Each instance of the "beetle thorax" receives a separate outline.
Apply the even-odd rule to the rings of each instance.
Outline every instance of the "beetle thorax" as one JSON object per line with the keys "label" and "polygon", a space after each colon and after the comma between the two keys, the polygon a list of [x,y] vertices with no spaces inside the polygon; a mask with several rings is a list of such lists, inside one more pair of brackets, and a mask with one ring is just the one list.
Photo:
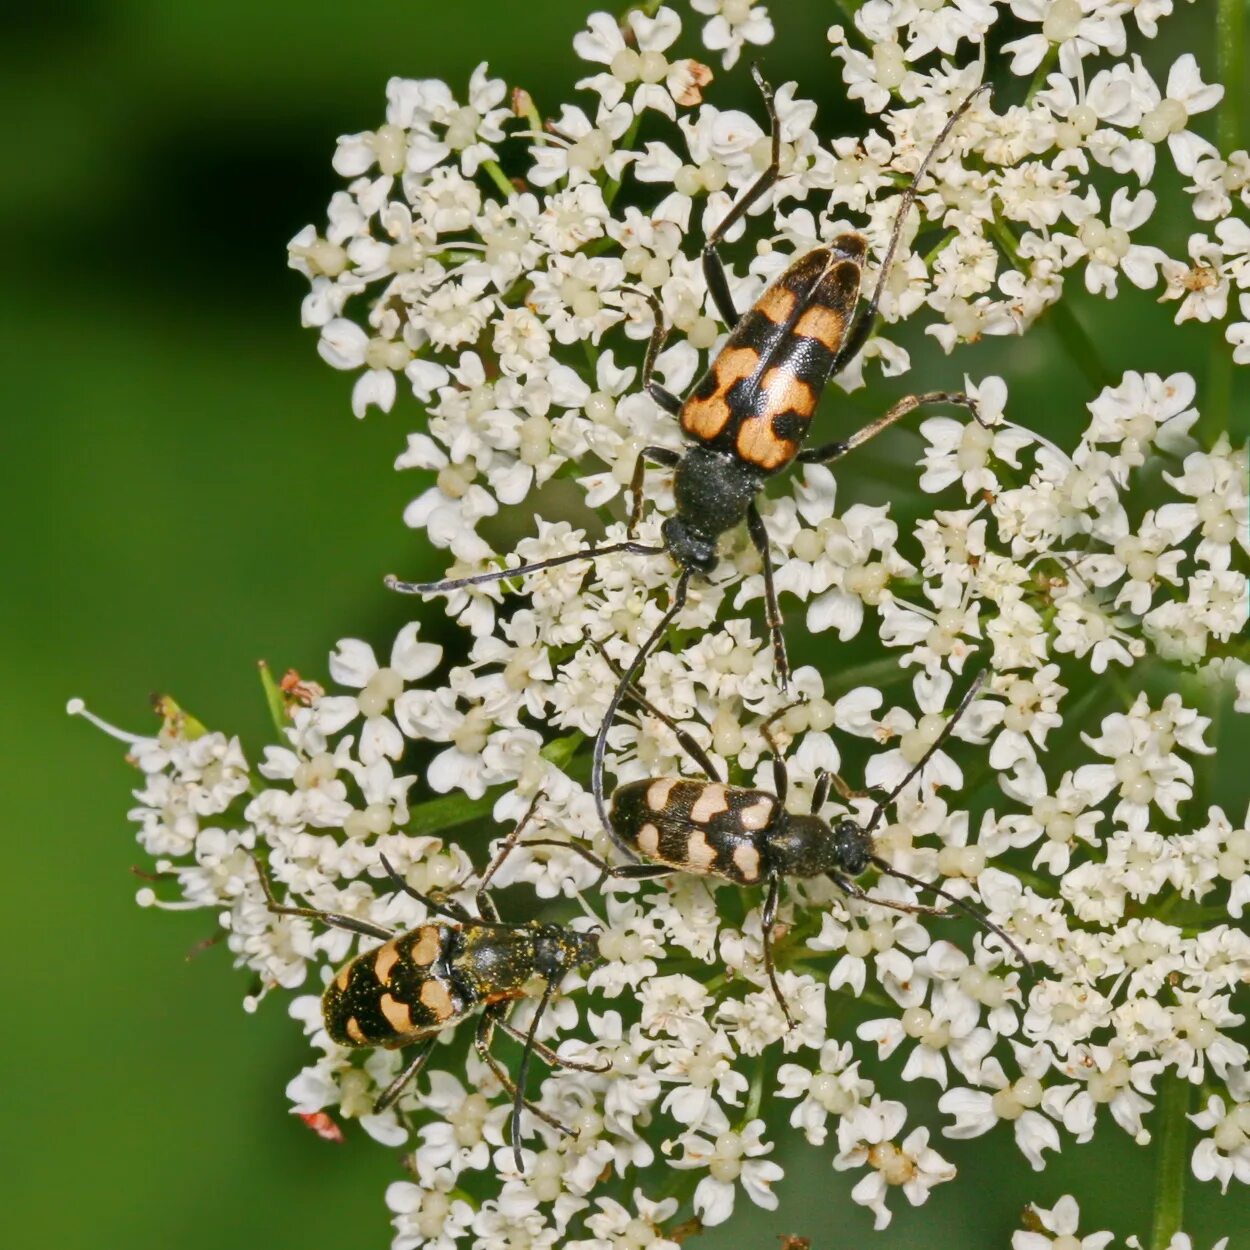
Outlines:
{"label": "beetle thorax", "polygon": [[709,572],[716,562],[716,538],[744,521],[748,507],[762,485],[756,474],[730,455],[701,446],[687,448],[675,471],[674,484],[676,515],[664,523],[664,539],[675,559],[685,567],[700,572]]}
{"label": "beetle thorax", "polygon": [[805,878],[834,873],[845,876],[856,876],[867,868],[872,850],[872,838],[853,822],[843,821],[834,826],[819,816],[809,815],[789,815],[782,827],[770,836],[769,852],[776,872],[782,876]]}

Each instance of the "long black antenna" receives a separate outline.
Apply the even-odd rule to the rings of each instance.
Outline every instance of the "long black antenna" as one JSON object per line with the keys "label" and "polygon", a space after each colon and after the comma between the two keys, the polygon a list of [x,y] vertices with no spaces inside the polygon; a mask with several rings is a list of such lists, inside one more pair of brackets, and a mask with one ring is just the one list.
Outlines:
{"label": "long black antenna", "polygon": [[523,1173],[524,1169],[521,1151],[521,1139],[520,1126],[522,1112],[526,1104],[525,1091],[530,1060],[533,1052],[540,1020],[554,992],[555,983],[548,979],[527,1033],[515,1083],[511,1138],[517,1172]]}
{"label": "long black antenna", "polygon": [[879,823],[886,809],[915,777],[920,774],[934,754],[941,748],[987,679],[989,668],[982,670],[972,682],[952,715],[936,739],[898,785],[877,804],[865,828],[865,833],[870,834]]}
{"label": "long black antenna", "polygon": [[904,881],[919,889],[928,891],[946,900],[956,908],[970,917],[984,929],[997,935],[1010,949],[1016,953],[1024,964],[1032,970],[1032,963],[1022,949],[1005,931],[992,921],[980,909],[933,883],[925,881],[895,868],[879,856],[873,855],[870,860],[882,873]]}
{"label": "long black antenna", "polygon": [[[857,319],[855,328],[847,335],[845,343],[855,342],[861,346],[876,318],[881,298],[901,236],[906,217],[917,198],[919,184],[954,127],[980,94],[990,90],[990,84],[984,84],[971,92],[950,116],[929,148],[904,192],[895,216],[890,238],[870,301]],[[848,355],[845,347],[832,367],[836,373],[842,358]],[[863,331],[858,330],[859,325],[866,327]]]}
{"label": "long black antenna", "polygon": [[609,821],[604,791],[604,769],[607,736],[622,702],[649,655],[653,651],[685,604],[691,575],[690,570],[683,570],[676,584],[670,606],[653,631],[640,647],[618,681],[594,742],[592,758],[592,793],[602,826],[630,859],[637,861],[637,854],[615,838]]}
{"label": "long black antenna", "polygon": [[586,548],[579,551],[528,564],[503,568],[469,576],[428,583],[415,583],[402,581],[394,574],[388,574],[384,580],[386,587],[399,593],[424,595],[442,593],[472,585],[486,584],[556,567],[579,560],[593,560],[602,555],[620,553],[648,555],[663,554],[668,548],[630,541]]}

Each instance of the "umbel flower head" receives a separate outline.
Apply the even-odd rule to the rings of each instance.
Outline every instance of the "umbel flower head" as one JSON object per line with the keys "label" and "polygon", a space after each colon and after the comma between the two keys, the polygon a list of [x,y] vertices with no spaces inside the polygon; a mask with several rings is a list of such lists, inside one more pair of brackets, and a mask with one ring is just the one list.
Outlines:
{"label": "umbel flower head", "polygon": [[[846,390],[911,367],[893,326],[913,317],[940,343],[978,416],[923,416],[923,451],[891,487],[924,505],[902,520],[891,500],[840,506],[835,470],[807,463],[759,498],[788,632],[876,653],[865,666],[800,664],[783,691],[758,620],[766,574],[746,535],[732,532],[673,619],[605,740],[611,785],[701,774],[773,792],[773,745],[786,754],[789,811],[869,828],[877,864],[856,884],[822,875],[787,882],[768,920],[765,891],[690,872],[654,881],[601,876],[587,856],[623,862],[587,788],[589,749],[622,671],[669,611],[675,567],[667,555],[621,555],[455,590],[445,607],[464,632],[464,660],[452,663],[410,623],[387,649],[346,638],[329,656],[329,690],[295,675],[266,687],[280,734],[258,759],[165,700],[156,736],[121,735],[142,778],[130,816],[155,867],[141,904],[213,909],[254,985],[249,1005],[281,989],[315,1056],[287,1086],[293,1110],[321,1125],[339,1120],[400,1151],[407,1176],[386,1189],[397,1248],[669,1248],[748,1202],[785,1212],[778,1134],[819,1150],[879,1226],[958,1176],[947,1142],[997,1132],[1035,1169],[1109,1120],[1142,1145],[1195,1088],[1193,1173],[1224,1188],[1250,1180],[1250,1062],[1239,1031],[1250,974],[1250,836],[1242,816],[1209,802],[1212,692],[1235,683],[1237,711],[1248,711],[1246,447],[1193,434],[1202,402],[1188,373],[1130,372],[1090,396],[1083,433],[1062,446],[1014,415],[1007,379],[960,377],[958,345],[985,335],[1023,335],[1073,282],[1111,299],[1127,284],[1181,300],[1176,318],[1223,322],[1250,300],[1250,163],[1200,135],[1220,97],[1185,53],[1157,84],[1135,51],[1165,27],[1174,4],[1024,0],[917,4],[872,0],[828,37],[847,92],[868,114],[860,134],[830,134],[799,82],[775,82],[781,177],[726,235],[726,290],[741,310],[803,252],[851,230],[867,238],[866,289],[875,281],[907,181],[962,102],[992,77],[933,156],[881,295],[884,327],[837,380]],[[415,396],[416,426],[395,464],[423,482],[404,514],[457,577],[499,567],[496,517],[523,523],[515,554],[528,564],[627,539],[626,499],[642,447],[683,448],[679,425],[639,384],[657,312],[673,333],[654,362],[657,381],[682,396],[725,341],[697,248],[771,160],[767,122],[717,105],[717,74],[770,40],[779,14],[745,0],[694,0],[691,13],[649,3],[618,19],[596,12],[571,42],[585,69],[576,103],[541,102],[477,69],[463,90],[435,80],[392,79],[378,128],[339,139],[328,219],[291,240],[289,261],[310,280],[301,313],[328,364],[352,373],[356,415]],[[456,1006],[433,971],[421,1072],[377,1105],[406,1063],[400,1049],[366,1045],[361,1015],[330,1030],[319,997],[361,951],[378,976],[374,1006],[398,1035],[419,1022],[383,990],[398,954],[384,935],[415,932],[411,964],[426,968],[473,940],[491,954],[538,899],[545,920],[598,954],[520,987],[496,1057],[474,1016],[495,1021],[491,981]],[[1188,183],[1169,213],[1192,211],[1201,229],[1178,260],[1153,243],[1155,169],[1168,162]],[[484,857],[457,841],[475,821],[506,829],[531,816],[491,879],[505,922],[481,924]],[[656,548],[675,505],[669,471],[648,473],[638,539]],[[1076,1239],[1076,1202],[1062,1197],[1017,1244]],[[981,931],[924,913],[955,902],[985,915]],[[1020,35],[990,63],[985,40],[1009,12]],[[1250,322],[1220,326],[1243,363]],[[832,1010],[856,1008],[854,1032],[830,1028]],[[507,1088],[528,1066],[527,1110]],[[936,1107],[940,1133],[914,1122]]]}

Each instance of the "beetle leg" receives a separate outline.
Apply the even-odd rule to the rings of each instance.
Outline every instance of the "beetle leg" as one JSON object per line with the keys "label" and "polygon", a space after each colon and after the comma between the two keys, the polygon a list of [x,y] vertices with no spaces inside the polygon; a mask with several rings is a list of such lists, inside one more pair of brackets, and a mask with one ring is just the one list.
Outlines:
{"label": "beetle leg", "polygon": [[[606,832],[613,836],[608,815],[604,779],[608,734],[626,692],[643,668],[648,657],[658,645],[684,607],[688,595],[691,571],[687,569],[681,573],[673,590],[670,605],[659,622],[637,650],[613,692],[595,738],[592,749],[591,788],[597,813]],[[621,844],[627,858],[635,861],[638,857]]]}
{"label": "beetle leg", "polygon": [[581,560],[592,561],[603,555],[618,553],[657,555],[667,553],[666,546],[653,546],[632,541],[592,546],[573,552],[528,564],[499,568],[465,577],[454,578],[428,583],[405,582],[392,573],[383,578],[385,586],[398,593],[425,595],[447,593],[468,586],[511,580],[535,572],[561,566]]}
{"label": "beetle leg", "polygon": [[464,907],[454,900],[437,898],[423,893],[413,888],[394,867],[384,853],[380,854],[378,859],[395,889],[422,903],[432,912],[445,915],[462,923],[472,923],[477,919]]}
{"label": "beetle leg", "polygon": [[832,773],[826,775],[841,799],[848,801],[856,799],[862,799],[870,797],[870,792],[866,790],[858,790],[851,788],[848,784],[839,774]]}
{"label": "beetle leg", "polygon": [[793,1030],[796,1026],[796,1022],[791,1014],[777,977],[772,948],[772,930],[775,923],[781,880],[780,876],[774,875],[769,878],[768,890],[761,917],[764,965],[771,987],[787,1023],[788,1030]]}
{"label": "beetle leg", "polygon": [[545,793],[541,788],[534,796],[523,816],[502,843],[481,878],[474,897],[480,914],[491,920],[498,920],[498,913],[486,891],[490,882],[517,844],[521,834],[532,819],[539,802],[545,797]]}
{"label": "beetle leg", "polygon": [[623,288],[645,299],[650,307],[653,317],[653,328],[645,354],[642,378],[642,387],[654,399],[657,404],[672,415],[677,415],[681,408],[682,401],[653,380],[655,362],[669,334],[661,303],[653,291],[630,287]]}
{"label": "beetle leg", "polygon": [[814,815],[819,813],[827,799],[830,786],[830,774],[823,768],[816,772],[814,782],[810,812]]}
{"label": "beetle leg", "polygon": [[[540,1041],[534,1040],[531,1045],[532,1050],[550,1066],[554,1068],[563,1068],[594,1073],[602,1073],[611,1070],[611,1063],[594,1063],[569,1060],[561,1056],[551,1048]],[[514,1039],[524,1044],[527,1040],[527,1034],[518,1029],[501,1016],[497,1020],[498,1027]]]}
{"label": "beetle leg", "polygon": [[830,463],[862,445],[922,405],[933,403],[950,403],[966,407],[977,422],[984,425],[977,410],[976,401],[964,393],[937,391],[904,397],[898,401],[883,415],[862,428],[847,439],[800,451],[797,458],[802,463]]}
{"label": "beetle leg", "polygon": [[784,636],[782,629],[782,618],[774,585],[773,572],[767,528],[753,500],[747,509],[747,525],[749,534],[761,558],[764,583],[766,622],[772,646],[775,672],[779,686],[783,691],[788,688],[790,672]]}
{"label": "beetle leg", "polygon": [[863,347],[876,325],[880,301],[891,270],[906,218],[917,197],[919,185],[931,163],[957,123],[978,96],[990,88],[988,84],[984,84],[971,92],[951,114],[929,148],[901,197],[894,219],[890,236],[873,292],[867,304],[851,326],[830,370],[830,376],[834,376],[849,364]]}
{"label": "beetle leg", "polygon": [[642,449],[636,461],[630,484],[631,506],[627,532],[633,536],[641,519],[644,497],[642,489],[646,468],[648,463],[670,468],[675,467],[681,458],[680,453],[672,449],[656,446],[647,446]]}
{"label": "beetle leg", "polygon": [[[493,1054],[490,1048],[495,1026],[502,1014],[502,1008],[491,1007],[485,1011],[479,1021],[474,1043],[479,1055],[512,1098],[517,1100],[519,1088],[502,1064]],[[519,1101],[539,1118],[561,1133],[572,1137],[572,1132],[553,1116],[522,1095]],[[519,1154],[519,1142],[516,1129],[514,1126],[513,1143]],[[522,1168],[518,1159],[518,1172]]]}
{"label": "beetle leg", "polygon": [[267,873],[259,861],[253,858],[269,911],[274,914],[318,920],[331,927],[386,941],[396,936],[396,931],[344,914],[303,907],[297,907],[281,904],[276,901]]}
{"label": "beetle leg", "polygon": [[[631,684],[625,696],[667,726],[677,739],[679,744],[701,769],[708,780],[715,782],[722,781],[712,761],[697,741],[670,717],[648,700],[636,686]],[[607,654],[602,645],[594,640],[590,640],[619,680],[621,673],[620,667]]]}
{"label": "beetle leg", "polygon": [[702,263],[709,292],[724,324],[732,328],[739,319],[729,288],[724,266],[719,257],[717,247],[729,229],[743,217],[749,208],[775,184],[779,177],[781,134],[771,87],[763,78],[757,66],[752,65],[752,74],[764,98],[769,117],[771,146],[770,163],[732,206],[720,223],[709,235],[703,248]]}
{"label": "beetle leg", "polygon": [[434,1034],[422,1043],[416,1055],[378,1097],[374,1105],[374,1113],[379,1114],[388,1109],[396,1100],[405,1087],[420,1073],[429,1058],[438,1035]]}
{"label": "beetle leg", "polygon": [[908,914],[920,914],[950,917],[950,911],[921,904],[911,904],[879,897],[868,892],[851,879],[839,874],[831,872],[827,874],[842,891],[850,897],[860,901]]}
{"label": "beetle leg", "polygon": [[636,863],[617,866],[613,866],[586,848],[577,844],[550,838],[525,839],[520,845],[525,846],[549,846],[573,851],[599,870],[601,874],[598,885],[608,878],[627,880],[640,880],[657,878],[673,874],[678,870],[667,865]]}

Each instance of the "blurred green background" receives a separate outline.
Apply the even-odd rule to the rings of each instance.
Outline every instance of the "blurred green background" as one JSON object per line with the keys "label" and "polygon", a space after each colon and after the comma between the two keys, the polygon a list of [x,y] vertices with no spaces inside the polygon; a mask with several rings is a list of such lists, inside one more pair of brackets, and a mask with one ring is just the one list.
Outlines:
{"label": "blurred green background", "polygon": [[[389,1239],[381,1192],[400,1173],[391,1156],[356,1132],[342,1148],[318,1141],[287,1114],[283,1086],[307,1055],[277,996],[254,1018],[239,1009],[244,983],[220,948],[187,963],[186,951],[213,931],[208,914],[160,915],[135,909],[127,793],[134,781],[117,746],[62,713],[72,694],[131,730],[152,729],[147,693],[167,691],[212,726],[240,732],[253,751],[268,737],[254,661],[320,674],[333,641],[348,634],[386,645],[412,606],[383,592],[382,572],[434,569],[399,520],[416,483],[388,471],[416,419],[412,401],[358,423],[347,407],[351,378],[324,367],[297,319],[303,281],[285,269],[285,241],[307,221],[320,222],[337,179],[329,167],[336,135],[378,124],[388,75],[445,76],[458,91],[480,59],[554,113],[577,75],[569,43],[589,6],[581,1],[334,4],[225,0],[206,6],[74,0],[9,14],[1,52],[6,87],[0,208],[6,242],[4,487],[5,787],[11,899],[2,912],[13,962],[4,1032],[5,1244],[56,1247],[382,1247]],[[1065,1189],[1081,1194],[1084,1228],[1145,1229],[1152,1158],[1112,1131],[1035,1178],[1005,1141],[937,1145],[966,1172],[917,1212],[896,1201],[896,1222],[873,1246],[1005,1246],[1027,1197],[1049,1205]],[[950,360],[912,339],[934,386],[997,369],[1010,379],[1017,417],[1060,437],[1076,428],[1092,390],[1044,324],[1023,341],[980,344]],[[855,1177],[831,1174],[828,1151],[789,1150],[777,1216],[739,1204],[740,1219],[697,1245],[772,1247],[781,1233],[807,1233],[817,1249],[865,1244],[871,1217],[847,1198]],[[1210,333],[1172,323],[1147,295],[1077,305],[1114,376],[1126,367],[1195,370],[1245,431],[1246,387],[1218,363],[1208,379]],[[822,39],[832,9],[774,5],[786,29],[765,63],[853,127]],[[893,457],[915,460],[915,430],[873,445],[844,476],[848,494],[887,499]],[[1247,1220],[1238,1199],[1191,1187],[1191,1226],[1203,1246]],[[1209,9],[1186,12],[1168,51],[1189,45],[1214,67]],[[718,98],[755,108],[744,65]],[[852,408],[876,413],[898,386],[858,394]],[[1239,790],[1215,776],[1213,793],[1231,802]],[[1104,1184],[1083,1183],[1096,1157]],[[1168,224],[1176,252],[1189,228]],[[451,637],[435,610],[430,636]]]}

